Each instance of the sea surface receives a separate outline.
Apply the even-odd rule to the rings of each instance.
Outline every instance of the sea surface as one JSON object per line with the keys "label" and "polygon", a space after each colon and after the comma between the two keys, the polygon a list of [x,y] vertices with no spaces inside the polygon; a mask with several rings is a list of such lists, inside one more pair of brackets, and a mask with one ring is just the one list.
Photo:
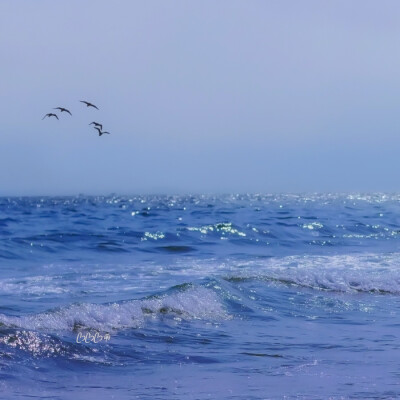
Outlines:
{"label": "sea surface", "polygon": [[0,198],[0,399],[119,399],[400,399],[400,195],[382,194],[311,194],[306,195],[145,196],[65,197],[42,197]]}

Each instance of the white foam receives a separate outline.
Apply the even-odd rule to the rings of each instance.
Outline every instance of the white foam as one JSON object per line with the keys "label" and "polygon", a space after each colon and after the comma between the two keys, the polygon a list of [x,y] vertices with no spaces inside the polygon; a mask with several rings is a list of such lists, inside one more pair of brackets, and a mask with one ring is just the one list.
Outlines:
{"label": "white foam", "polygon": [[29,277],[25,277],[21,279],[12,278],[0,280],[0,294],[9,294],[22,293],[26,295],[31,295],[42,296],[50,294],[57,294],[66,293],[70,291],[56,283],[57,278],[46,276],[33,276]]}
{"label": "white foam", "polygon": [[272,282],[291,284],[318,289],[346,292],[374,292],[400,294],[400,253],[380,255],[375,254],[357,255],[313,256],[295,256],[272,259],[261,265],[255,262],[251,262],[242,267],[242,276],[254,276]]}
{"label": "white foam", "polygon": [[135,300],[122,303],[102,304],[93,304],[89,303],[77,304],[56,310],[38,314],[16,317],[0,314],[0,322],[7,326],[33,330],[43,330],[47,331],[64,330],[70,331],[75,329],[88,328],[105,331],[128,328],[137,328],[144,325],[146,318],[152,317],[156,318],[165,315],[186,320],[196,319],[215,320],[226,319],[228,315],[216,293],[209,289],[201,287],[193,287],[186,290],[168,295],[141,300]]}

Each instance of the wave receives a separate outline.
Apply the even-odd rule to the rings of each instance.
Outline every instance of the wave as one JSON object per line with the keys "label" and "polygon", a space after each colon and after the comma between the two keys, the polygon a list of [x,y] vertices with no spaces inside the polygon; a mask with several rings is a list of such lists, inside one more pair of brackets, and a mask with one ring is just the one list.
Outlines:
{"label": "wave", "polygon": [[365,292],[387,294],[400,294],[400,253],[391,253],[393,254],[381,255],[374,254],[364,255],[309,256],[294,256],[270,259],[262,265],[256,262],[250,262],[241,267],[242,271],[240,275],[228,275],[225,279],[232,282],[253,279],[267,282],[275,285],[279,284],[304,287],[320,290],[353,293]]}
{"label": "wave", "polygon": [[20,316],[8,316],[0,313],[0,325],[12,328],[20,328],[30,330],[57,331],[77,331],[81,329],[96,329],[104,332],[129,328],[141,328],[149,318],[171,317],[180,320],[191,320],[195,319],[208,320],[218,320],[230,318],[216,293],[211,290],[200,286],[196,287],[190,285],[186,287],[177,287],[178,292],[148,298],[140,300],[133,300],[120,303],[104,304],[95,304],[89,303],[75,304],[55,310],[32,315]]}

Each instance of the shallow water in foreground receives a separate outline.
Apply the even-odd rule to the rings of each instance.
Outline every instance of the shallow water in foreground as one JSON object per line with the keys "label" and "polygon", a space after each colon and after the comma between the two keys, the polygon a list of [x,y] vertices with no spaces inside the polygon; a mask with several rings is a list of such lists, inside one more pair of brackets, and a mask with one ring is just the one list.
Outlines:
{"label": "shallow water in foreground", "polygon": [[135,196],[32,198],[0,198],[0,398],[81,399],[199,399],[218,398],[241,399],[389,399],[400,398],[400,195],[366,194],[350,195]]}

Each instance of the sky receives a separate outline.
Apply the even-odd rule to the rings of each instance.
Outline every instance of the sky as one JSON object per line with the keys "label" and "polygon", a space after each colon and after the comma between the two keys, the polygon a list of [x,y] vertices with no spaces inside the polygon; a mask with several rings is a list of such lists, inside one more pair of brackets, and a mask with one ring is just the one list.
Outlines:
{"label": "sky", "polygon": [[[400,191],[399,169],[400,129],[400,1],[343,0],[330,1],[242,0],[158,0],[100,0],[36,1],[0,0],[0,196],[39,195],[179,193],[268,193]],[[67,107],[73,115],[59,114],[59,120],[41,117],[58,106]],[[101,136],[88,124],[93,121],[101,122],[111,134]],[[97,105],[99,110],[85,107],[79,100],[87,100]]]}

